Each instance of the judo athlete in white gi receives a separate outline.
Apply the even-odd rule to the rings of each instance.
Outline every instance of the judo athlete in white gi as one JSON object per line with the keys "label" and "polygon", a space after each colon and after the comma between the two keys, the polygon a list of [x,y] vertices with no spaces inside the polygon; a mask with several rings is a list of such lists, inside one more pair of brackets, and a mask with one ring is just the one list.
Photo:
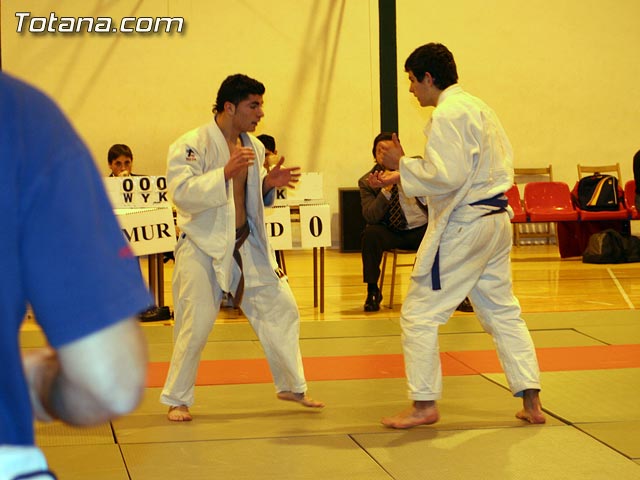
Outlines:
{"label": "judo athlete in white gi", "polygon": [[236,306],[242,309],[260,340],[270,367],[279,399],[297,402],[307,407],[321,408],[325,405],[308,397],[299,345],[299,314],[293,294],[285,278],[278,274],[274,253],[269,244],[264,223],[264,205],[272,203],[275,197],[275,186],[294,186],[299,176],[299,167],[283,168],[284,157],[267,173],[263,166],[265,150],[263,144],[247,132],[253,132],[263,115],[264,84],[238,73],[227,78],[219,89],[211,122],[185,134],[169,147],[167,177],[169,194],[177,210],[180,235],[175,251],[175,266],[172,281],[175,314],[174,349],[168,374],[160,401],[169,406],[168,419],[174,421],[188,421],[192,419],[189,408],[194,403],[194,389],[200,356],[219,311],[223,293],[231,293]]}
{"label": "judo athlete in white gi", "polygon": [[411,83],[410,89],[422,106],[436,106],[425,132],[427,140],[423,159],[406,157],[396,135],[383,153],[383,162],[388,169],[398,170],[406,195],[426,198],[430,217],[427,231],[419,249],[409,288],[401,313],[402,338],[409,392],[413,404],[408,410],[382,420],[383,425],[394,428],[405,428],[438,422],[439,414],[436,402],[442,396],[442,378],[438,342],[438,327],[446,323],[457,306],[468,294],[483,328],[492,336],[512,393],[523,398],[523,408],[515,416],[532,423],[545,423],[539,396],[539,370],[534,347],[512,287],[510,264],[511,238],[510,211],[504,194],[513,183],[512,148],[497,116],[485,103],[467,93],[457,84],[458,76],[453,55],[444,45],[431,43],[418,48],[408,58],[404,66]]}

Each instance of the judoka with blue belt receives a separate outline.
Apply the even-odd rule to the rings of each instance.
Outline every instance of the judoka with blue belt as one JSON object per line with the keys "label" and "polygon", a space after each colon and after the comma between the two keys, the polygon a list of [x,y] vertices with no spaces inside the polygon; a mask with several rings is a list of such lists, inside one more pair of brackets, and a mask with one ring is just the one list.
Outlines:
{"label": "judoka with blue belt", "polygon": [[422,107],[435,106],[425,132],[427,140],[423,158],[406,157],[396,135],[393,143],[384,147],[383,162],[388,169],[397,170],[407,196],[426,197],[429,213],[429,224],[418,253],[409,288],[401,312],[402,339],[410,399],[414,402],[407,410],[382,420],[383,425],[394,428],[407,428],[439,421],[439,413],[436,402],[442,395],[442,378],[438,342],[438,328],[447,322],[457,306],[468,294],[483,328],[492,336],[512,394],[523,398],[523,408],[515,416],[531,423],[545,423],[539,396],[539,370],[535,350],[517,299],[513,294],[510,265],[511,237],[510,211],[504,194],[513,184],[512,147],[496,114],[481,100],[465,92],[457,82],[458,76],[453,54],[443,45],[432,43],[417,48],[408,58],[404,66],[411,84],[410,89]]}

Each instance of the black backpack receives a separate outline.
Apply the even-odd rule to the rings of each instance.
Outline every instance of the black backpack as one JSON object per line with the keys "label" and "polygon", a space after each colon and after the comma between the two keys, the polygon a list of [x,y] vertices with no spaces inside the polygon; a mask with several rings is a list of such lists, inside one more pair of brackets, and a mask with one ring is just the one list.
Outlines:
{"label": "black backpack", "polygon": [[584,177],[578,181],[577,198],[578,205],[581,210],[596,211],[614,211],[619,209],[618,184],[618,180],[615,176],[596,173],[596,174]]}

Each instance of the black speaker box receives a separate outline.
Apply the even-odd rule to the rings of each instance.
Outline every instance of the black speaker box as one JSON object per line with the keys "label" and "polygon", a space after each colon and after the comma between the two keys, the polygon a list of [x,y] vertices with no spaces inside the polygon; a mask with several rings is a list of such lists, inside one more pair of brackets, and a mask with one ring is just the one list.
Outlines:
{"label": "black speaker box", "polygon": [[341,233],[341,240],[340,244],[341,252],[361,252],[361,235],[365,226],[365,221],[362,215],[362,210],[360,200],[360,193],[358,188],[339,188],[339,209]]}

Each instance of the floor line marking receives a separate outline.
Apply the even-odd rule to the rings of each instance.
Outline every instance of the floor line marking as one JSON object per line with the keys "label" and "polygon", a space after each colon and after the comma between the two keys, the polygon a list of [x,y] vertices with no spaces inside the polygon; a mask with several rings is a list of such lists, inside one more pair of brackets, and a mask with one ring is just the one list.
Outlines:
{"label": "floor line marking", "polygon": [[615,275],[610,268],[606,268],[610,276],[617,287],[630,309],[635,310],[635,308],[633,304],[620,283]]}

